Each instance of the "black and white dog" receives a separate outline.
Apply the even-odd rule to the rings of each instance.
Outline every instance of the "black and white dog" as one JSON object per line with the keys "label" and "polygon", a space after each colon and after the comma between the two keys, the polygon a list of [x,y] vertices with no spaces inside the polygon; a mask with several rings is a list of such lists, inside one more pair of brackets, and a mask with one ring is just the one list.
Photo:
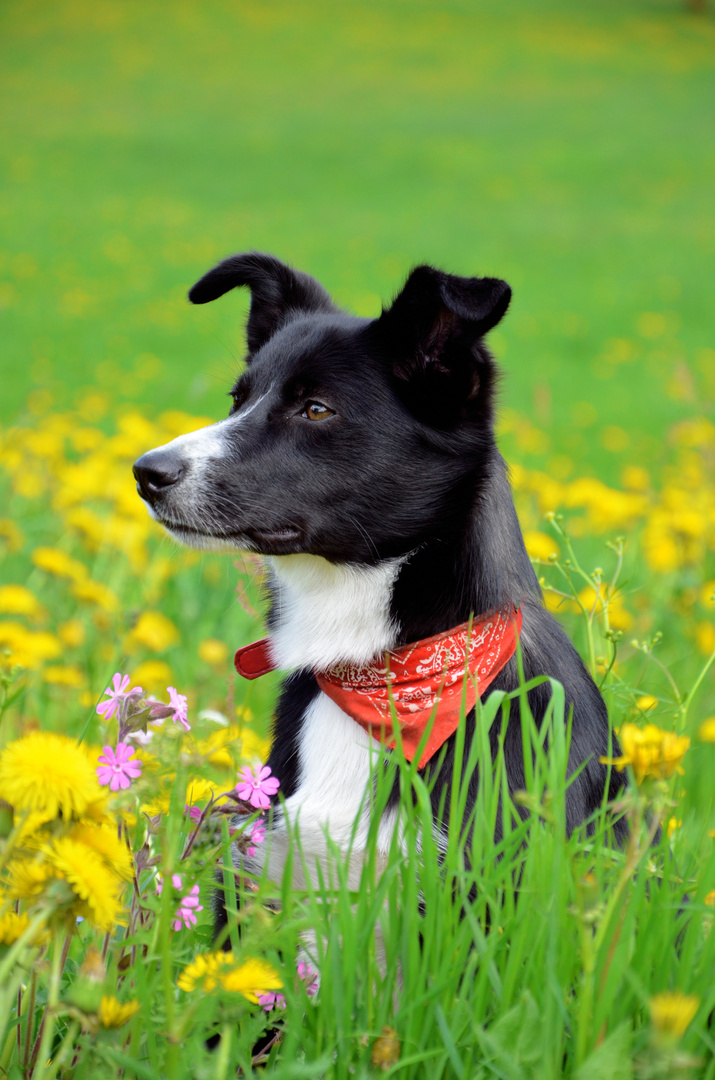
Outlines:
{"label": "black and white dog", "polygon": [[[546,674],[561,682],[573,711],[570,766],[583,769],[568,789],[567,824],[571,830],[596,810],[605,794],[613,799],[625,781],[599,762],[599,756],[619,753],[602,697],[567,636],[544,607],[539,585],[527,555],[494,431],[495,364],[482,339],[507,311],[512,291],[501,279],[456,277],[424,265],[413,270],[393,304],[376,319],[359,318],[339,310],[316,280],[263,253],[231,256],[207,273],[189,292],[193,303],[208,303],[237,286],[250,286],[246,368],[231,391],[233,402],[228,418],[146,453],[134,466],[139,491],[153,517],[181,542],[207,550],[248,550],[265,556],[270,578],[269,642],[273,663],[287,673],[275,717],[270,764],[286,801],[273,812],[271,835],[262,847],[271,877],[279,881],[288,843],[287,822],[298,822],[306,865],[325,853],[327,830],[333,843],[358,855],[368,832],[366,791],[377,735],[346,712],[324,689],[319,674],[343,664],[359,670],[385,654],[450,631],[474,617],[518,612],[525,678]],[[511,789],[525,786],[519,707],[515,701],[504,741]],[[435,809],[453,770],[455,734],[450,734],[430,768],[440,769],[432,787]],[[501,668],[488,689],[514,690],[518,684],[517,657],[513,656]],[[537,722],[543,717],[551,690],[545,682],[530,692],[530,705]],[[395,810],[386,812],[378,835],[387,850],[395,822]],[[473,711],[467,716],[466,747],[473,731]]]}

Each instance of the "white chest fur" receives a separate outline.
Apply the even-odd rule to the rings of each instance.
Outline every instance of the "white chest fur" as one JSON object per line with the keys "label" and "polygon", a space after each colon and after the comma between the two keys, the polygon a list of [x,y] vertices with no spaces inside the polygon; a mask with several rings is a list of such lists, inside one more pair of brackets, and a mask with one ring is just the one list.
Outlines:
{"label": "white chest fur", "polygon": [[[350,877],[357,886],[369,827],[370,800],[368,786],[380,756],[379,743],[320,691],[302,718],[298,749],[299,762],[297,787],[275,819],[275,824],[257,858],[268,861],[269,877],[280,881],[292,833],[297,830],[303,858],[293,858],[295,885],[303,885],[303,859],[311,874],[317,859],[325,865],[331,844],[350,856]],[[393,587],[403,559],[387,560],[373,567],[331,563],[317,556],[297,555],[268,559],[274,595],[276,623],[271,633],[271,645],[277,664],[283,669],[324,668],[339,661],[365,663],[394,645],[399,628],[389,613]],[[395,814],[389,811],[381,821],[378,844],[386,854],[395,824]]]}
{"label": "white chest fur", "polygon": [[390,616],[390,604],[394,583],[404,559],[386,560],[374,566],[361,566],[354,564],[334,564],[319,556],[292,555],[268,559],[274,595],[276,624],[271,633],[271,645],[278,667],[289,669],[305,667],[321,669],[340,661],[365,663],[394,645],[399,628]]}
{"label": "white chest fur", "polygon": [[[289,845],[298,837],[300,852],[294,851],[294,884],[301,888],[305,883],[304,869],[312,876],[317,861],[329,867],[331,847],[350,859],[349,876],[352,888],[358,886],[369,827],[370,793],[373,771],[381,757],[379,744],[323,693],[319,693],[305,713],[299,749],[299,780],[297,789],[285,802],[260,854],[268,860],[269,877],[280,881]],[[381,822],[378,839],[378,852],[385,855],[388,850],[397,815],[388,811]]]}

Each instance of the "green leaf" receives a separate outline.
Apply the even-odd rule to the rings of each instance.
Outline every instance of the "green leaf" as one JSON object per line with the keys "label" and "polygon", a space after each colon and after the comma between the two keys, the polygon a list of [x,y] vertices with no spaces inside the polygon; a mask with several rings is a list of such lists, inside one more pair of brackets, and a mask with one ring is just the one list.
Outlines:
{"label": "green leaf", "polygon": [[575,1074],[574,1080],[632,1080],[633,1072],[631,1054],[631,1021],[627,1020],[617,1027],[608,1037],[580,1067]]}

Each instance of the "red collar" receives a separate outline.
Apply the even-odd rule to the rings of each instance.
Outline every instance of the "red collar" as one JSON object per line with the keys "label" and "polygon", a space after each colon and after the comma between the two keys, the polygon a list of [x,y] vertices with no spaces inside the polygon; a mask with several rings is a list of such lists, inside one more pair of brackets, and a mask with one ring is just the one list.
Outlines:
{"label": "red collar", "polygon": [[[446,632],[402,647],[367,665],[341,663],[315,673],[320,688],[362,727],[389,748],[394,748],[396,741],[393,728],[394,715],[398,719],[404,753],[409,762],[415,758],[421,740],[434,715],[434,721],[419,761],[420,770],[457,729],[461,715],[462,693],[466,690],[465,716],[515,652],[522,621],[521,609],[507,615],[495,614],[480,617]],[[236,671],[245,678],[254,679],[275,669],[267,638],[237,650],[235,657]],[[471,676],[464,683],[465,669]]]}

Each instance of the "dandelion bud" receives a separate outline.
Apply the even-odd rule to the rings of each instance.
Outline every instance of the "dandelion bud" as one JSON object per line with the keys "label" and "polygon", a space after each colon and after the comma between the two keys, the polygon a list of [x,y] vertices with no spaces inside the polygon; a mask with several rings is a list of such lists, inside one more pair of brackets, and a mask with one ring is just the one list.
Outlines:
{"label": "dandelion bud", "polygon": [[83,1012],[88,1013],[96,1013],[101,1002],[106,974],[106,968],[99,951],[95,946],[90,946],[80,967],[77,978],[72,984],[68,992],[68,1001]]}

